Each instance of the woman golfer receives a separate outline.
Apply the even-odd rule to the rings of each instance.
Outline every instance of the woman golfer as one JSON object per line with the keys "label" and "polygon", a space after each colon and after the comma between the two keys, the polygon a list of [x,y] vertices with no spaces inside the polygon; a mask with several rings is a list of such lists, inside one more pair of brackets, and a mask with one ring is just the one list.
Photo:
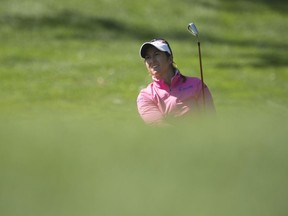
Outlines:
{"label": "woman golfer", "polygon": [[167,41],[163,39],[154,39],[149,42],[145,42],[140,49],[140,55],[144,60],[144,62],[149,73],[152,77],[152,82],[145,88],[140,91],[137,100],[137,105],[140,116],[147,124],[158,124],[167,123],[167,120],[176,117],[182,117],[197,113],[204,111],[214,111],[214,106],[211,94],[207,86],[205,84],[204,93],[205,102],[203,99],[202,84],[201,79],[194,77],[190,77],[182,75],[173,60],[173,53]]}

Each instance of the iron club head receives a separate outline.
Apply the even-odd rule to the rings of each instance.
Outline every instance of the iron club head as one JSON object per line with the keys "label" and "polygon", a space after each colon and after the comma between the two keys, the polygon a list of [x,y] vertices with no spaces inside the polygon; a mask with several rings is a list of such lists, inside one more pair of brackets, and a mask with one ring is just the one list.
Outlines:
{"label": "iron club head", "polygon": [[194,23],[192,23],[188,24],[188,28],[187,26],[189,32],[193,34],[194,36],[198,37],[199,34],[197,29]]}

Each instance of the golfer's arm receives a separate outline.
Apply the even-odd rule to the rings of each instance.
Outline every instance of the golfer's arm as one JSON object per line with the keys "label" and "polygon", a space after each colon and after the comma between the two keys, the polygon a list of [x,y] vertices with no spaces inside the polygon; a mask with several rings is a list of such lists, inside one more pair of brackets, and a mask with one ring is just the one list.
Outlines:
{"label": "golfer's arm", "polygon": [[163,115],[156,104],[151,100],[144,97],[139,97],[137,101],[137,103],[138,111],[141,117],[144,121],[145,122],[149,124],[157,124],[162,122],[163,120]]}

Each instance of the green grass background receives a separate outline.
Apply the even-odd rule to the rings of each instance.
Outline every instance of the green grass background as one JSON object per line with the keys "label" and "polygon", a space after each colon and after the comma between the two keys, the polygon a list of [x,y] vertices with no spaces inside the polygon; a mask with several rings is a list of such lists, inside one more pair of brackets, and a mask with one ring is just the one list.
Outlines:
{"label": "green grass background", "polygon": [[[0,6],[0,215],[18,216],[27,215],[180,215],[223,215],[287,216],[288,180],[287,168],[288,82],[287,2],[279,0],[230,1],[226,0],[159,0],[155,1],[105,0],[41,0],[1,0]],[[138,52],[142,43],[156,37],[164,37],[169,41],[174,53],[175,61],[183,74],[200,77],[197,43],[185,28],[189,22],[195,22],[200,33],[204,78],[213,95],[217,113],[216,118],[188,119],[174,127],[164,128],[146,127],[137,114],[136,99],[139,90],[151,82]]]}

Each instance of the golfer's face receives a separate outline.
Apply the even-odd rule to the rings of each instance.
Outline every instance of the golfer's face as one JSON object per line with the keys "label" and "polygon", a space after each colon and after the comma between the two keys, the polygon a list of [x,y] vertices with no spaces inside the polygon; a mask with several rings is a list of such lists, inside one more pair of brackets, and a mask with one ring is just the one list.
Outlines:
{"label": "golfer's face", "polygon": [[168,72],[170,66],[172,62],[171,57],[168,57],[164,52],[160,51],[154,47],[152,46],[148,48],[145,57],[145,64],[148,70],[152,76],[158,79],[164,78]]}

